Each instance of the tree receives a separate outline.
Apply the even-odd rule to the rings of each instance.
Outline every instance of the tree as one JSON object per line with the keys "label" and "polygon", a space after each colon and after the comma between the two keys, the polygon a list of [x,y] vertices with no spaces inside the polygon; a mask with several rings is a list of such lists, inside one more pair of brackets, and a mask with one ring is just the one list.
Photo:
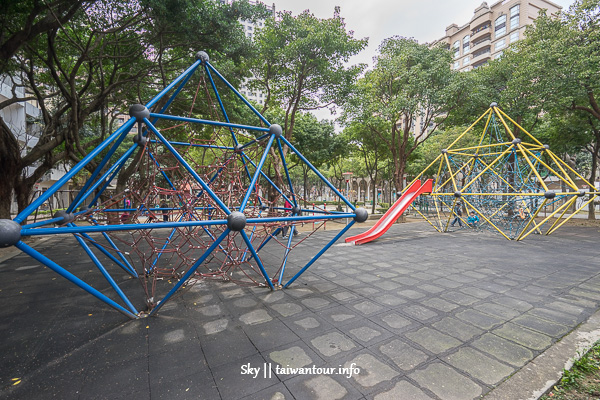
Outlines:
{"label": "tree", "polygon": [[[382,41],[374,69],[366,73],[364,78],[360,79],[344,108],[343,119],[348,122],[357,121],[389,148],[393,162],[393,180],[397,190],[402,190],[408,160],[411,155],[437,128],[458,105],[465,93],[463,82],[458,74],[450,69],[451,55],[449,51],[439,46],[430,48],[426,45],[420,45],[415,40],[398,37],[393,37]],[[416,133],[415,120],[420,119],[420,130]]]}
{"label": "tree", "polygon": [[[357,155],[362,162],[361,163],[369,177],[372,183],[371,188],[372,189],[371,198],[376,199],[377,195],[377,182],[379,181],[381,172],[385,168],[390,157],[390,148],[372,132],[379,130],[383,131],[386,127],[375,127],[375,120],[369,124],[365,124],[357,121],[352,121],[344,130],[344,134],[349,142],[353,145],[353,153]],[[371,212],[375,213],[376,200],[372,202],[372,208]]]}
{"label": "tree", "polygon": [[[12,193],[16,195],[19,211],[29,203],[33,186],[42,176],[59,162],[76,163],[106,137],[112,125],[107,111],[126,112],[127,106],[147,100],[190,64],[195,51],[204,50],[215,56],[227,55],[238,61],[248,52],[249,44],[238,22],[239,18],[250,19],[266,15],[263,7],[241,2],[227,5],[209,0],[143,0],[124,3],[114,0],[92,2],[57,1],[37,13],[38,1],[30,1],[7,7],[11,14],[5,15],[6,21],[23,21],[22,33],[11,25],[0,31],[22,39],[13,41],[11,57],[0,60],[5,71],[10,71],[14,89],[25,88],[26,96],[16,96],[0,103],[0,110],[19,102],[36,101],[41,109],[40,130],[37,144],[27,148],[4,120],[0,120],[0,169],[4,172],[0,182],[0,218],[9,218]],[[39,21],[49,21],[44,28],[33,29]],[[11,42],[0,37],[0,45]],[[68,10],[54,15],[61,7]],[[93,169],[96,164],[90,163],[87,168]]]}
{"label": "tree", "polygon": [[[593,166],[590,170],[589,180],[593,183],[595,179],[600,152],[600,68],[600,0],[577,0],[567,12],[561,14],[559,18],[553,18],[542,12],[533,25],[527,29],[525,40],[517,43],[514,50],[528,67],[525,71],[527,79],[511,81],[509,87],[515,90],[530,90],[536,92],[542,109],[547,114],[546,119],[554,125],[549,129],[559,134],[550,135],[551,144],[573,154],[583,148],[591,153]],[[589,207],[589,219],[595,219],[594,208]],[[569,149],[567,144],[573,144]]]}
{"label": "tree", "polygon": [[[342,136],[335,134],[335,129],[333,123],[326,120],[318,121],[316,117],[309,113],[298,115],[294,137],[294,145],[307,160],[314,166],[318,168],[327,163],[331,160],[347,154],[347,145]],[[291,167],[300,166],[302,170],[303,184],[303,197],[305,201],[305,205],[308,198],[307,189],[309,185],[309,174],[310,170],[306,163],[301,162],[297,159],[297,164]]]}
{"label": "tree", "polygon": [[345,24],[339,13],[339,7],[336,7],[333,19],[319,19],[306,11],[294,18],[290,12],[279,12],[277,18],[267,20],[263,29],[259,30],[255,36],[257,54],[251,66],[251,70],[255,78],[253,84],[267,94],[263,111],[273,105],[281,105],[284,110],[283,128],[286,139],[290,140],[293,135],[297,113],[332,106],[342,102],[351,84],[362,70],[363,66],[345,66],[351,56],[356,54],[366,46],[367,39],[353,39],[353,31],[347,31]]}

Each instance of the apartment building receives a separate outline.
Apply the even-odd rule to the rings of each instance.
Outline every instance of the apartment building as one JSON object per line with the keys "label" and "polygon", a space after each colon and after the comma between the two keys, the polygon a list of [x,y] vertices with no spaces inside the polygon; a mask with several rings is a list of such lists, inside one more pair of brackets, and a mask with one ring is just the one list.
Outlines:
{"label": "apartment building", "polygon": [[[263,106],[266,96],[262,91],[254,89],[253,91],[248,88],[248,83],[253,79],[248,77],[242,84],[239,90],[241,94],[245,96],[249,100],[254,101]],[[242,24],[246,37],[253,39],[256,31],[264,26],[265,20],[259,20],[255,22],[244,20],[240,20],[241,25]],[[275,3],[270,6],[265,4],[264,4],[267,9],[271,14],[274,19],[276,11]],[[257,1],[250,1],[250,4],[257,4]]]}
{"label": "apartment building", "polygon": [[505,49],[511,44],[523,38],[523,34],[527,25],[532,24],[542,9],[546,9],[548,14],[555,14],[561,10],[560,6],[547,0],[501,0],[489,6],[486,1],[474,10],[474,14],[470,21],[460,26],[454,23],[447,27],[445,36],[433,43],[445,43],[454,53],[453,69],[467,71],[487,64],[490,60],[500,57]]}

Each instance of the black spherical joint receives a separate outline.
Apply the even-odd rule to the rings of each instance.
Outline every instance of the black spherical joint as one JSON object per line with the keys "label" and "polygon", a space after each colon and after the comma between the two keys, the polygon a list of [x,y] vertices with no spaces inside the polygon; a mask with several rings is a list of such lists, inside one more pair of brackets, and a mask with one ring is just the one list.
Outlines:
{"label": "black spherical joint", "polygon": [[578,191],[577,197],[582,197],[586,195],[584,194],[588,193],[584,190],[582,189]]}
{"label": "black spherical joint", "polygon": [[149,118],[150,114],[148,108],[141,104],[135,104],[130,106],[129,111],[129,115],[132,117],[136,118],[136,121],[141,122],[142,122],[144,118]]}
{"label": "black spherical joint", "polygon": [[362,208],[359,208],[355,209],[355,214],[354,221],[360,223],[365,222],[368,218],[368,213],[366,209]]}
{"label": "black spherical joint", "polygon": [[441,152],[442,154],[446,154],[448,150],[446,149],[442,149]]}
{"label": "black spherical joint", "polygon": [[21,226],[16,222],[12,220],[6,219],[0,219],[0,248],[12,246],[19,242],[21,238]]}
{"label": "black spherical joint", "polygon": [[549,150],[550,148],[551,147],[547,144],[543,145],[543,146],[545,150]]}
{"label": "black spherical joint", "polygon": [[134,136],[133,141],[135,143],[139,146],[142,147],[144,147],[147,143],[148,138],[139,134]]}
{"label": "black spherical joint", "polygon": [[227,226],[230,230],[235,231],[240,231],[244,229],[246,225],[246,218],[244,214],[238,211],[233,211],[227,218]]}
{"label": "black spherical joint", "polygon": [[511,143],[514,145],[520,144],[523,141],[519,138],[514,138],[516,139],[513,139]]}
{"label": "black spherical joint", "polygon": [[234,153],[239,154],[243,153],[242,152],[243,146],[242,144],[237,144],[234,148]]}
{"label": "black spherical joint", "polygon": [[455,193],[454,191],[454,197],[457,198],[461,198],[462,194],[460,191],[456,191]]}
{"label": "black spherical joint", "polygon": [[276,137],[280,137],[282,135],[283,131],[281,126],[277,124],[272,124],[269,128],[269,132],[270,134],[274,134]]}
{"label": "black spherical joint", "polygon": [[79,212],[83,212],[86,213],[90,211],[91,210],[89,206],[82,206],[79,208]]}
{"label": "black spherical joint", "polygon": [[495,107],[496,107],[498,106],[497,102],[493,102],[490,104],[490,108]]}
{"label": "black spherical joint", "polygon": [[67,212],[63,210],[58,210],[53,216],[53,218],[62,218],[62,221],[57,222],[54,224],[59,225],[61,225],[69,223],[73,221],[75,217],[73,213],[67,213]]}
{"label": "black spherical joint", "polygon": [[556,194],[553,190],[549,190],[544,193],[544,197],[547,199],[551,199],[555,198]]}
{"label": "black spherical joint", "polygon": [[206,52],[202,51],[200,51],[196,53],[196,60],[200,60],[201,61],[203,65],[208,62],[209,62],[209,56]]}
{"label": "black spherical joint", "polygon": [[300,215],[302,211],[301,209],[302,208],[298,206],[294,206],[293,208],[292,206],[292,211],[293,215]]}

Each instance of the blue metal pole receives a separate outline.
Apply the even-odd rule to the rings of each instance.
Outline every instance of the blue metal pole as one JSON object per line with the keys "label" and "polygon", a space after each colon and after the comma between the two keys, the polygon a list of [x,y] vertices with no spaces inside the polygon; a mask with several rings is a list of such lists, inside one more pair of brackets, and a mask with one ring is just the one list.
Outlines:
{"label": "blue metal pole", "polygon": [[302,161],[308,165],[311,170],[325,182],[334,193],[347,204],[350,209],[354,211],[355,209],[354,205],[351,204],[328,180],[292,145],[285,137],[281,136],[280,139],[284,141],[284,142]]}
{"label": "blue metal pole", "polygon": [[[111,158],[127,135],[129,130],[122,132],[120,137],[116,140],[98,165],[95,170],[91,175],[86,182],[84,186],[79,192],[75,199],[69,206],[66,211],[68,213],[72,212],[76,205],[80,204],[83,199],[84,199],[83,195],[88,189],[93,182],[94,182],[101,171]],[[136,118],[131,118],[134,120]]]}
{"label": "blue metal pole", "polygon": [[[220,106],[222,112],[227,123],[230,123],[228,116],[221,99],[218,91],[211,74],[209,69],[205,63],[204,65],[205,71],[209,79],[214,92]],[[231,127],[228,127],[235,145],[239,144],[238,143],[235,133]]]}
{"label": "blue metal pole", "polygon": [[[195,147],[206,148],[216,149],[229,150],[233,151],[234,149],[233,147],[227,146],[222,146],[208,145],[191,143],[183,142],[178,142],[170,141],[168,142],[172,145],[183,146]],[[153,139],[148,141],[151,143],[159,143],[161,142]]]}
{"label": "blue metal pole", "polygon": [[118,129],[103,142],[85,157],[45,192],[20,213],[14,220],[15,222],[19,223],[23,222],[26,218],[65,184],[75,175],[81,170],[94,158],[106,148],[111,143],[124,132],[127,133],[135,121],[130,119]]}
{"label": "blue metal pole", "polygon": [[241,230],[240,233],[248,248],[251,251],[252,255],[257,263],[267,283],[271,289],[271,290],[275,290],[274,286],[265,269],[260,259],[248,237],[244,230]]}
{"label": "blue metal pole", "polygon": [[[284,199],[289,201],[291,203],[290,199],[284,194],[281,190],[265,173],[260,170],[260,172],[263,177]],[[248,161],[256,168],[257,168],[256,164],[246,155],[244,154],[245,159]]]}
{"label": "blue metal pole", "polygon": [[207,62],[206,64],[224,83],[248,106],[263,122],[266,126],[270,126],[271,124],[252,106],[234,87],[209,63]]}
{"label": "blue metal pole", "polygon": [[257,127],[258,126],[243,125],[231,123],[220,122],[218,121],[206,120],[188,117],[184,117],[164,114],[154,113],[150,113],[150,117],[167,120],[195,123],[207,125],[225,127],[264,132],[269,132],[269,128]]}
{"label": "blue metal pole", "polygon": [[201,60],[196,60],[192,65],[177,78],[160,92],[152,99],[148,102],[145,106],[149,109],[156,103],[168,92],[189,74],[191,74],[201,64]]}
{"label": "blue metal pole", "polygon": [[283,151],[282,147],[281,142],[278,137],[277,142],[278,148],[284,169],[288,182],[289,187],[292,194],[292,200],[291,204],[294,204],[294,206],[298,206],[295,195],[289,172]]}
{"label": "blue metal pole", "polygon": [[[81,237],[74,235],[76,239],[88,255],[92,261],[100,271],[104,277],[119,296],[129,308],[133,314],[138,314],[138,312],[111,276],[100,262],[96,256],[91,250],[89,246],[85,243]],[[74,225],[71,222],[70,226]]]}
{"label": "blue metal pole", "polygon": [[289,253],[291,249],[291,244],[294,233],[295,226],[293,225],[292,224],[290,231],[288,239],[287,247],[286,248],[282,265],[278,280],[278,285],[280,286],[282,281]]}
{"label": "blue metal pole", "polygon": [[38,252],[20,240],[15,246],[22,251],[46,266],[92,295],[132,319],[137,319],[138,317],[99,291],[80,279],[51,260]]}
{"label": "blue metal pole", "polygon": [[[106,189],[110,184],[110,183],[119,172],[127,160],[135,150],[138,146],[135,142],[127,152],[123,154],[119,160],[103,174],[81,199],[78,203],[74,205],[74,209],[78,207],[81,202],[86,198],[103,182],[105,182],[103,186],[94,197],[90,203],[89,202],[90,206],[94,206],[99,198]],[[109,177],[108,179],[109,174],[113,174]]]}
{"label": "blue metal pole", "polygon": [[342,236],[348,231],[348,229],[356,222],[353,220],[343,229],[316,255],[312,259],[293,277],[283,286],[286,288],[292,283],[303,273],[323,254]]}
{"label": "blue metal pole", "polygon": [[240,212],[243,212],[246,206],[248,200],[260,175],[263,166],[273,142],[275,135],[273,134],[266,145],[265,150],[255,172],[251,182],[239,209]]}
{"label": "blue metal pole", "polygon": [[149,120],[145,118],[144,121],[146,124],[185,168],[204,189],[207,193],[221,208],[228,216],[231,212],[229,209],[220,199],[209,187],[187,162],[183,158],[176,150],[162,135],[150,122]]}
{"label": "blue metal pole", "polygon": [[[137,272],[128,264],[127,266],[122,263],[102,246],[87,234],[82,234],[82,236],[89,240],[94,246],[114,262],[126,272],[134,277],[138,278]],[[106,237],[107,235],[105,233],[101,233]],[[109,242],[113,244],[113,248],[115,244],[111,241]],[[120,251],[117,253],[120,254]],[[119,250],[115,248],[115,250]]]}
{"label": "blue metal pole", "polygon": [[226,228],[225,230],[219,237],[192,266],[180,280],[174,286],[162,300],[153,308],[149,315],[151,316],[157,312],[177,290],[184,284],[197,269],[205,260],[215,249],[220,243],[230,232],[229,228]]}

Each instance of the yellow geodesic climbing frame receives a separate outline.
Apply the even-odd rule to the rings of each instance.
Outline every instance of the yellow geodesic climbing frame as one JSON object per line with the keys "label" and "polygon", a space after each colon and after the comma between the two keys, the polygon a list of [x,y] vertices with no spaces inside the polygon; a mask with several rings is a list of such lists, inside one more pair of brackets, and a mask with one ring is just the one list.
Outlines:
{"label": "yellow geodesic climbing frame", "polygon": [[[593,184],[588,181],[551,151],[548,145],[543,144],[501,110],[496,103],[492,103],[489,109],[462,133],[427,166],[415,179],[432,176],[435,182],[431,194],[422,196],[414,207],[416,211],[440,232],[448,231],[452,222],[456,217],[464,227],[496,231],[509,240],[522,240],[532,233],[551,234],[579,212],[589,206],[593,207],[600,194]],[[477,135],[477,144],[469,143],[468,136],[472,139],[480,128],[482,133]],[[473,216],[469,222],[467,216],[473,212]],[[508,122],[514,125],[513,129],[509,128]]]}

